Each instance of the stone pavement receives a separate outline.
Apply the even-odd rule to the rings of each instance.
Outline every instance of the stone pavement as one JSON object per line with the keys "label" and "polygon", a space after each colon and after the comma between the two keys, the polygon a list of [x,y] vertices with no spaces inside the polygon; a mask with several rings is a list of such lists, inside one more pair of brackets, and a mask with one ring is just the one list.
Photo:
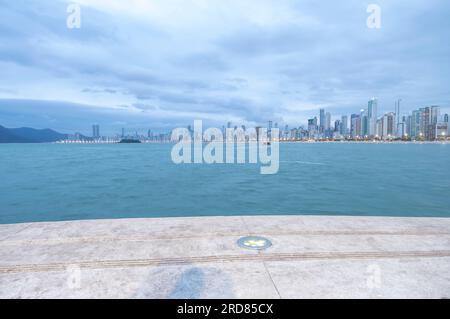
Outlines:
{"label": "stone pavement", "polygon": [[[295,216],[262,216],[258,217],[212,217],[106,220],[0,225],[0,298],[402,298],[450,298],[450,219],[423,218]],[[268,237],[274,245],[262,252],[240,248],[236,243],[239,238],[247,235],[256,235]]]}

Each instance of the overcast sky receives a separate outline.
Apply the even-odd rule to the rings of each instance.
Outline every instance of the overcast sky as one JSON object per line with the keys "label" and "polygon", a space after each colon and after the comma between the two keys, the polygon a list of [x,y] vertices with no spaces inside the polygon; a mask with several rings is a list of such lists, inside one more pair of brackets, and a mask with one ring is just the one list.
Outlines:
{"label": "overcast sky", "polygon": [[[402,98],[404,111],[430,105],[441,105],[448,113],[450,104],[450,4],[448,0],[327,1],[307,0],[89,0],[67,1],[45,0],[0,0],[0,125],[11,127],[49,127],[65,132],[90,132],[93,123],[100,123],[103,133],[119,133],[121,126],[131,130],[162,129],[190,125],[194,119],[203,119],[208,125],[221,126],[230,121],[236,124],[252,125],[265,123],[269,120],[292,126],[304,124],[308,118],[318,115],[319,108],[327,108],[335,119],[342,114],[358,113],[372,96],[379,99],[379,113],[393,111],[395,100]],[[74,2],[81,4],[81,29],[69,29],[66,25],[68,4]],[[377,3],[382,10],[381,29],[368,29],[366,22],[369,3]]]}

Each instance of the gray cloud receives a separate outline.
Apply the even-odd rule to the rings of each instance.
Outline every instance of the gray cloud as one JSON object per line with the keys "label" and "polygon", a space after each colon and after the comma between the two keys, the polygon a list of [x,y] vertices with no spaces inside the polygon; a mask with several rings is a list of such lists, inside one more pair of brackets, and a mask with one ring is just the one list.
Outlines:
{"label": "gray cloud", "polygon": [[[56,125],[45,120],[45,115],[68,127],[70,121],[86,127],[85,122],[98,122],[107,114],[104,125],[111,125],[111,130],[117,129],[112,123],[126,122],[129,126],[166,127],[189,124],[194,118],[202,118],[217,126],[230,120],[237,124],[262,123],[271,119],[296,125],[315,115],[320,107],[330,108],[334,115],[358,111],[372,95],[379,98],[381,111],[391,111],[395,99],[402,97],[407,109],[436,103],[447,109],[450,105],[448,83],[450,79],[450,45],[446,39],[450,33],[450,5],[447,0],[413,1],[378,1],[382,9],[382,30],[371,30],[366,27],[368,1],[350,0],[338,3],[330,1],[252,0],[245,3],[233,0],[223,4],[208,3],[206,7],[187,1],[182,3],[171,1],[152,2],[147,8],[146,2],[140,2],[140,10],[134,10],[136,5],[119,2],[110,7],[101,1],[82,1],[82,29],[70,30],[65,27],[67,1],[44,0],[39,2],[9,1],[3,4],[0,13],[0,100],[3,124],[19,125],[21,121],[28,123]],[[58,100],[63,107],[45,106],[48,100]]]}

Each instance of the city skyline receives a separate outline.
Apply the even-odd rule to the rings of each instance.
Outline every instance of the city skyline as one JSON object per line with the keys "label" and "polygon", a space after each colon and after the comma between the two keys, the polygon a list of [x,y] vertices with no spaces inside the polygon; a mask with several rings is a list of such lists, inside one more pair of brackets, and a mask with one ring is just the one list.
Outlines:
{"label": "city skyline", "polygon": [[[401,105],[401,99],[397,100],[395,112],[378,113],[378,100],[374,97],[367,102],[367,108],[361,109],[359,113],[353,113],[349,116],[345,114],[332,122],[332,114],[324,109],[319,109],[319,115],[309,119],[307,125],[300,124],[291,128],[288,124],[275,122],[270,120],[264,125],[252,128],[257,130],[265,126],[270,135],[274,127],[279,130],[279,140],[325,140],[329,139],[340,140],[367,140],[380,139],[426,140],[430,141],[442,138],[447,139],[450,135],[449,114],[441,112],[441,106],[429,106],[406,112],[402,112]],[[92,124],[92,138],[98,140],[109,137],[132,138],[160,141],[171,141],[171,131],[162,133],[150,128],[143,134],[135,130],[123,127],[120,133],[110,136],[100,134],[100,128],[99,124]],[[245,125],[229,121],[221,127],[222,135],[227,137],[226,132],[229,128],[235,132],[239,129],[246,131],[249,127]],[[77,133],[71,139],[81,139],[86,138]],[[192,125],[184,126],[193,133]]]}
{"label": "city skyline", "polygon": [[[331,138],[334,136],[325,134],[328,131],[332,133],[338,131],[342,133],[342,124],[348,129],[348,135],[351,136],[351,132],[361,130],[362,133],[355,134],[353,137],[376,137],[384,135],[379,131],[380,120],[389,115],[394,116],[395,119],[393,125],[396,131],[398,129],[398,125],[402,124],[402,130],[407,131],[406,126],[406,117],[414,117],[415,112],[429,108],[438,107],[439,118],[435,118],[435,122],[448,122],[448,114],[445,107],[431,105],[408,110],[398,109],[402,99],[398,99],[395,103],[395,110],[378,112],[378,99],[374,97],[367,102],[367,107],[359,109],[360,112],[351,112],[348,114],[333,114],[322,108],[318,110],[318,115],[311,118],[307,116],[303,123],[299,121],[293,125],[268,119],[264,122],[256,123],[255,127],[266,127],[269,131],[274,126],[280,129],[280,132],[285,132],[287,127],[292,127],[295,129],[304,129],[308,131],[314,130],[315,138]],[[137,136],[141,137],[153,135],[157,136],[168,135],[176,127],[167,127],[164,129],[154,128],[144,124],[142,127],[121,127],[115,131],[107,130],[107,134],[100,134],[100,126],[97,121],[94,124],[82,127],[69,131],[64,129],[59,131],[70,135],[91,137],[95,138],[106,137],[127,137]],[[246,128],[245,124],[228,121],[226,125],[227,128]],[[362,121],[356,129],[352,128],[352,121],[356,118],[363,119],[367,116],[367,122]],[[44,129],[48,128],[58,130],[56,127],[38,126],[37,128]],[[189,123],[181,126],[189,128]],[[311,130],[310,125],[317,126]],[[395,116],[400,111],[400,117]],[[225,130],[225,123],[221,128]],[[16,127],[25,127],[23,124]]]}
{"label": "city skyline", "polygon": [[[378,114],[395,110],[395,101],[403,97],[402,109],[411,110],[429,105],[439,105],[444,113],[450,113],[450,95],[447,84],[450,79],[449,63],[450,49],[445,39],[450,29],[450,23],[446,15],[450,6],[447,1],[435,0],[425,4],[407,1],[378,1],[382,14],[381,29],[370,29],[366,24],[368,2],[348,1],[339,4],[290,1],[229,1],[225,4],[196,1],[120,1],[80,0],[81,28],[70,29],[66,27],[68,1],[43,0],[22,5],[12,2],[3,3],[0,15],[0,113],[1,125],[9,127],[27,126],[53,129],[67,133],[80,130],[88,135],[91,123],[98,123],[105,134],[116,134],[124,126],[145,132],[149,126],[164,132],[201,118],[212,126],[219,126],[228,121],[248,126],[256,126],[269,120],[294,126],[308,121],[312,115],[325,108],[330,114],[330,123],[339,114],[351,115],[358,108],[366,108],[367,97],[378,97]],[[368,124],[373,131],[375,122]],[[426,18],[427,24],[418,23]]]}

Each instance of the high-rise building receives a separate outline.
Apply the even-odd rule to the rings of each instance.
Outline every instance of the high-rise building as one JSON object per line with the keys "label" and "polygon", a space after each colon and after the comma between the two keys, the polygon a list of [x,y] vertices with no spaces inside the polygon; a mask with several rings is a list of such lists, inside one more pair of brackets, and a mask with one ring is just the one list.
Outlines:
{"label": "high-rise building", "polygon": [[124,138],[125,136],[125,130],[123,127],[122,130],[121,137]]}
{"label": "high-rise building", "polygon": [[357,114],[352,114],[350,118],[350,134],[352,138],[354,138],[359,135],[359,133],[357,127],[357,122],[359,118],[359,115]]}
{"label": "high-rise building", "polygon": [[341,122],[340,120],[336,120],[334,124],[334,132],[340,133],[341,129]]}
{"label": "high-rise building", "polygon": [[350,126],[351,124],[351,129],[350,133],[352,138],[356,138],[360,136],[361,134],[361,119],[360,115],[354,114],[352,114],[351,117],[351,121]]}
{"label": "high-rise building", "polygon": [[100,138],[100,126],[98,124],[94,124],[92,127],[93,131],[93,135],[92,133],[93,138]]}
{"label": "high-rise building", "polygon": [[382,138],[383,134],[383,118],[381,118],[377,120],[376,124],[376,128],[375,137],[378,138]]}
{"label": "high-rise building", "polygon": [[446,114],[444,116],[444,122],[448,123],[449,121],[449,116],[450,115]]}
{"label": "high-rise building", "polygon": [[440,115],[440,107],[438,106],[431,106],[430,109],[430,117],[431,123],[429,124],[435,124],[439,121]]}
{"label": "high-rise building", "polygon": [[328,138],[332,136],[332,132],[333,130],[331,122],[331,114],[328,112],[326,112],[325,115],[325,124],[323,137],[324,137]]}
{"label": "high-rise building", "polygon": [[391,112],[386,114],[383,117],[383,124],[382,138],[385,139],[389,139],[395,137],[395,127],[396,123],[395,119],[396,117],[395,113]]}
{"label": "high-rise building", "polygon": [[315,136],[317,133],[318,128],[317,125],[317,117],[312,118],[314,119],[309,119],[308,122],[308,127],[309,137],[315,137]]}
{"label": "high-rise building", "polygon": [[[405,116],[402,116],[400,120],[401,121],[397,121],[397,137],[403,138],[409,136],[409,135],[407,132],[407,125],[408,127],[407,118],[409,117]],[[398,114],[397,117],[399,117]]]}
{"label": "high-rise building", "polygon": [[432,140],[434,135],[433,132],[433,117],[432,108],[430,107],[420,108],[421,114],[421,124],[420,131],[421,137],[423,137],[427,140]]}
{"label": "high-rise building", "polygon": [[421,122],[421,114],[420,110],[416,110],[412,112],[411,121],[410,134],[411,138],[415,138],[419,137],[421,132],[420,128]]}
{"label": "high-rise building", "polygon": [[368,102],[368,109],[367,113],[368,121],[368,130],[367,135],[371,136],[375,136],[376,134],[377,110],[378,112],[378,103],[377,99],[374,98]]}
{"label": "high-rise building", "polygon": [[325,129],[325,111],[324,109],[320,109],[319,127],[319,131],[320,133],[324,133]]}
{"label": "high-rise building", "polygon": [[343,137],[344,136],[348,135],[348,117],[344,115],[341,119],[341,126],[340,133]]}
{"label": "high-rise building", "polygon": [[368,137],[369,135],[369,120],[368,111],[364,110],[361,110],[361,117],[360,115],[361,123],[361,128],[360,135],[363,137]]}
{"label": "high-rise building", "polygon": [[325,131],[329,131],[331,128],[331,115],[328,111],[325,115]]}
{"label": "high-rise building", "polygon": [[395,107],[396,123],[394,127],[394,131],[393,135],[394,135],[397,137],[402,137],[401,118],[401,107],[401,99],[400,99],[396,101]]}
{"label": "high-rise building", "polygon": [[405,127],[405,131],[404,133],[405,137],[411,137],[412,135],[412,129],[413,119],[411,115],[407,115],[409,116],[404,117]]}

